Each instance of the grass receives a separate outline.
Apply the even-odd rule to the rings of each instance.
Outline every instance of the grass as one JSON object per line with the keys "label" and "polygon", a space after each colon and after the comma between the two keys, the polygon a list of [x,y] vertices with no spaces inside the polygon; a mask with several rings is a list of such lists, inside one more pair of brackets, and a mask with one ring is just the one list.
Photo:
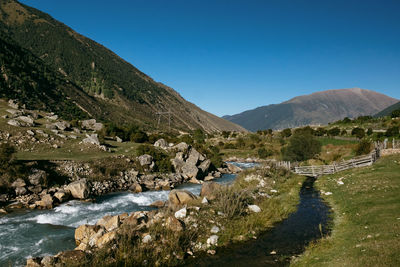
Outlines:
{"label": "grass", "polygon": [[352,144],[356,144],[360,141],[356,140],[342,140],[329,137],[322,137],[318,138],[318,140],[322,145],[323,146],[331,144],[332,145],[338,146]]}
{"label": "grass", "polygon": [[[320,177],[316,184],[319,189],[333,194],[324,197],[334,211],[334,216],[332,234],[309,246],[301,257],[292,262],[293,266],[400,266],[400,155],[395,155],[382,158],[372,166],[358,169],[354,169],[333,175]],[[341,177],[344,184],[340,186],[337,182]]]}

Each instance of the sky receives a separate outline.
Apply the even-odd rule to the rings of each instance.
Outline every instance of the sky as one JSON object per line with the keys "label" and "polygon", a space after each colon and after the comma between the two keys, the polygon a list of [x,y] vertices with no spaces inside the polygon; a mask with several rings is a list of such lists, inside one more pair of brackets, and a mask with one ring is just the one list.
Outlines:
{"label": "sky", "polygon": [[376,91],[400,99],[400,0],[394,0],[290,0],[83,0],[22,0],[21,2],[43,11],[80,33],[107,47],[155,80],[174,88],[187,100],[218,116],[234,114],[261,106],[283,102],[296,96],[331,89],[359,87]]}

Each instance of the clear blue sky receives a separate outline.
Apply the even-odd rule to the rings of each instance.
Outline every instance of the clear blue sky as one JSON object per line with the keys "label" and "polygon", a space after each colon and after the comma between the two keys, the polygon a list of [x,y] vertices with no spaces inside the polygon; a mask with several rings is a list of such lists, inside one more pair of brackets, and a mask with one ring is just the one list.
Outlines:
{"label": "clear blue sky", "polygon": [[318,0],[314,1],[298,0],[287,1],[283,0],[196,0],[111,0],[67,0],[23,0],[22,2],[46,12],[80,33],[102,44],[156,80],[174,88],[185,98],[204,109],[217,115],[233,114],[260,106],[285,101],[295,96],[328,89],[359,87],[374,90],[400,99],[400,0],[376,0]]}

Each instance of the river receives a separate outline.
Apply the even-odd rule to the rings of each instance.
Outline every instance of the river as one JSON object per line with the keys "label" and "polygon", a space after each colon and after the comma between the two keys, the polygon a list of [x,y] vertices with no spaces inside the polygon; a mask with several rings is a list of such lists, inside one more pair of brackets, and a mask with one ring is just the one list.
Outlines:
{"label": "river", "polygon": [[[82,224],[94,224],[101,218],[106,215],[112,215],[143,210],[152,210],[148,205],[158,200],[167,200],[169,191],[146,191],[148,192],[136,193],[124,192],[112,193],[96,198],[94,202],[86,202],[74,200],[65,203],[50,210],[29,210],[21,209],[0,217],[0,266],[24,266],[27,258],[37,256],[53,255],[64,250],[70,250],[75,248],[74,234],[75,228]],[[201,185],[195,184],[185,184],[176,188],[189,190],[193,193],[198,195],[201,189]],[[231,183],[237,175],[225,174],[221,178],[214,180],[219,183]],[[255,166],[254,164],[244,163],[234,163],[241,167],[247,168]]]}

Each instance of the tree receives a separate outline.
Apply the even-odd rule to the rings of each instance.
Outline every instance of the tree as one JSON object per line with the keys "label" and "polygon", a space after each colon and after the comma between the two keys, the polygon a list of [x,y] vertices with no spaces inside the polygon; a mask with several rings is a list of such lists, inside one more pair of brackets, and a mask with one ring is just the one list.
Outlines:
{"label": "tree", "polygon": [[373,129],[372,128],[368,128],[367,133],[368,137],[369,136],[373,134]]}
{"label": "tree", "polygon": [[400,117],[400,109],[396,109],[398,110],[394,110],[391,114],[391,117],[394,118]]}
{"label": "tree", "polygon": [[5,143],[0,145],[0,170],[6,170],[13,159],[13,156],[15,152],[15,150],[14,146],[13,146],[8,143]]}
{"label": "tree", "polygon": [[310,134],[295,134],[291,137],[287,146],[282,149],[283,159],[287,161],[304,161],[312,158],[321,152],[321,144],[315,137]]}
{"label": "tree", "polygon": [[363,139],[358,143],[356,148],[355,151],[356,155],[361,155],[368,154],[371,150],[371,142],[365,139]]}
{"label": "tree", "polygon": [[340,132],[340,128],[336,127],[332,128],[328,130],[328,135],[331,136],[337,136],[339,135],[341,131]]}
{"label": "tree", "polygon": [[351,134],[356,136],[357,138],[362,139],[365,135],[365,130],[363,128],[357,127],[353,129],[351,133]]}
{"label": "tree", "polygon": [[385,136],[390,137],[397,136],[399,133],[399,126],[392,126],[394,127],[389,127],[386,131]]}
{"label": "tree", "polygon": [[287,128],[281,131],[281,135],[282,137],[286,137],[286,138],[291,136],[292,134],[292,132],[290,128]]}
{"label": "tree", "polygon": [[314,134],[317,136],[324,136],[327,132],[327,130],[321,127],[319,127],[315,132]]}

